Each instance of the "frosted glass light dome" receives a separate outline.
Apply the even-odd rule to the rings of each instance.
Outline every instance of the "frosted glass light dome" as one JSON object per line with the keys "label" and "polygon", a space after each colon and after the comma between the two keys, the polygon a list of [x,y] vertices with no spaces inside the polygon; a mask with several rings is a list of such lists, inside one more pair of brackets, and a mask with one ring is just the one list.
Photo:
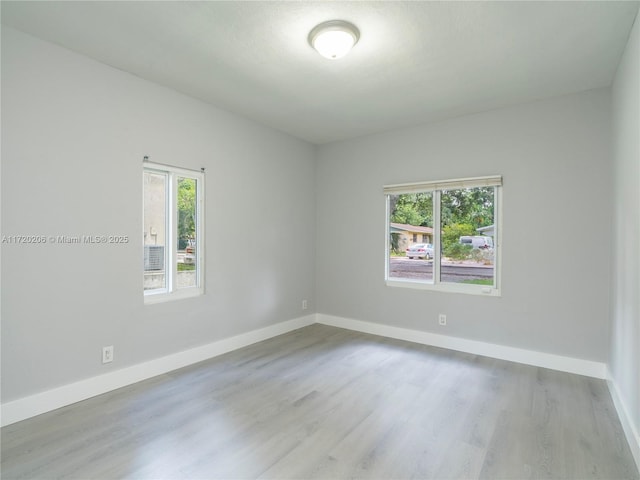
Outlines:
{"label": "frosted glass light dome", "polygon": [[359,39],[359,30],[352,24],[348,22],[340,20],[332,20],[318,25],[311,31],[308,38],[310,45],[324,57],[332,60],[344,57],[353,47]]}

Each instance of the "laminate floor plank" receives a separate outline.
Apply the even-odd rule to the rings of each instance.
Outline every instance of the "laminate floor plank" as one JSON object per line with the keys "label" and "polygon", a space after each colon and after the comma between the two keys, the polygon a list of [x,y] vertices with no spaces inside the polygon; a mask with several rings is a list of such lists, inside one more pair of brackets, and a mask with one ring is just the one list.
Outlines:
{"label": "laminate floor plank", "polygon": [[313,325],[6,427],[1,430],[1,473],[3,479],[67,478],[72,479],[452,479],[640,479],[605,381],[320,325]]}

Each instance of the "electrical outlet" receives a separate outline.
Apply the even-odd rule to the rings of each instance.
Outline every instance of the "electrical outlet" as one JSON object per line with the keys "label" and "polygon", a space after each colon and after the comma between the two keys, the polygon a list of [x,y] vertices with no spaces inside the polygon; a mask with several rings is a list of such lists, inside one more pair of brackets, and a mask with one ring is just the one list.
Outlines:
{"label": "electrical outlet", "polygon": [[447,322],[446,315],[444,314],[439,314],[438,318],[439,324],[439,325],[443,326],[446,326]]}
{"label": "electrical outlet", "polygon": [[308,306],[307,300],[305,299],[303,300],[302,301],[302,310],[307,310]]}
{"label": "electrical outlet", "polygon": [[112,346],[107,346],[102,348],[102,362],[103,364],[112,362],[114,357],[114,347]]}

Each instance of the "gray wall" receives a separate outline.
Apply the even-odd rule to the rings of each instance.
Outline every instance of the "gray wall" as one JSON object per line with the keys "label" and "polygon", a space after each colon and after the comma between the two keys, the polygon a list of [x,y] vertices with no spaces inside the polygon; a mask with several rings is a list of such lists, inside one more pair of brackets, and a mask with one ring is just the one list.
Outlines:
{"label": "gray wall", "polygon": [[[321,313],[426,331],[602,362],[607,361],[609,326],[609,275],[611,219],[610,108],[609,90],[604,89],[553,99],[320,147],[317,168],[318,211],[317,310]],[[384,184],[490,175],[503,174],[503,242],[502,297],[496,298],[387,287],[384,282],[385,212]],[[440,327],[436,321],[438,313],[447,313],[448,326]]]}
{"label": "gray wall", "polygon": [[[2,234],[6,235],[122,234],[131,237],[127,245],[2,245],[2,402],[10,400],[261,327],[301,316],[301,299],[309,299],[309,312],[314,308],[315,191],[314,147],[298,140],[3,26],[2,35]],[[142,284],[142,156],[149,155],[153,161],[193,168],[206,167],[206,295],[199,298],[144,306]],[[101,346],[115,345],[115,362],[101,365]]]}
{"label": "gray wall", "polygon": [[637,432],[640,432],[640,117],[640,23],[637,18],[617,73],[612,90],[613,116],[614,208],[612,279],[612,325],[610,367],[611,373]]}

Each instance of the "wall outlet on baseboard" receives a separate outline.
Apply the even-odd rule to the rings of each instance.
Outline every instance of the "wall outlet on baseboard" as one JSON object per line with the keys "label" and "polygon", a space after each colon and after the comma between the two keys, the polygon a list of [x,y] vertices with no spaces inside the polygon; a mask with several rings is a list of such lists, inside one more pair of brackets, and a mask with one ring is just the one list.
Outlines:
{"label": "wall outlet on baseboard", "polygon": [[102,363],[104,364],[112,362],[114,357],[114,347],[112,346],[107,346],[102,348]]}
{"label": "wall outlet on baseboard", "polygon": [[307,310],[308,306],[308,303],[306,299],[305,299],[303,300],[302,301],[302,310]]}
{"label": "wall outlet on baseboard", "polygon": [[444,314],[439,314],[438,318],[439,324],[439,325],[443,326],[446,326],[447,322],[446,315]]}

